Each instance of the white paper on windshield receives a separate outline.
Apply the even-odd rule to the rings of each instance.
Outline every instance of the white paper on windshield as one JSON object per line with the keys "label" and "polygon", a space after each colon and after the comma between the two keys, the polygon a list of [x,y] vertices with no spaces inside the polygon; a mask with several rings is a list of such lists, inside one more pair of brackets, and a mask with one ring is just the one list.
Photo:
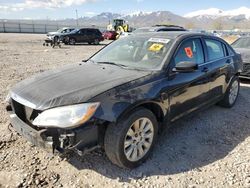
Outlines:
{"label": "white paper on windshield", "polygon": [[171,41],[169,39],[157,38],[151,38],[147,41],[157,43],[162,43],[167,44]]}

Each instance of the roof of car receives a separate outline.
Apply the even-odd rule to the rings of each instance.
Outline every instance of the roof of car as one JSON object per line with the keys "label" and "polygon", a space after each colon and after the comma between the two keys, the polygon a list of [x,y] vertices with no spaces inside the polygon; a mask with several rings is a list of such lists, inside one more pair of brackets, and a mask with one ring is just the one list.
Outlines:
{"label": "roof of car", "polygon": [[187,37],[203,36],[207,38],[215,39],[217,40],[224,41],[224,40],[218,37],[202,33],[186,31],[175,31],[167,32],[161,31],[163,32],[151,32],[139,33],[135,33],[132,35],[129,36],[138,36],[151,38],[155,38],[172,39],[176,39],[180,37],[184,38]]}
{"label": "roof of car", "polygon": [[140,30],[154,30],[154,31],[162,29],[173,29],[182,30],[186,30],[184,28],[180,26],[170,25],[154,25],[156,26],[146,27],[142,27],[137,29]]}
{"label": "roof of car", "polygon": [[205,34],[191,32],[187,31],[173,31],[171,32],[153,32],[137,33],[136,33],[131,36],[139,36],[154,37],[159,37],[169,39],[174,39],[182,35],[182,36],[187,35],[203,35]]}
{"label": "roof of car", "polygon": [[98,30],[100,29],[96,28],[87,27],[85,28],[77,28],[80,29],[89,29]]}

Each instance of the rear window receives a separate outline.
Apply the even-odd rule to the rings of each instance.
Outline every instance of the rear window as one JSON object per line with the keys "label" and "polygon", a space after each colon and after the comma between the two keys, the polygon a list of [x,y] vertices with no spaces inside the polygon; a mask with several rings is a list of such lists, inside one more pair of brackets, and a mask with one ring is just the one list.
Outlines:
{"label": "rear window", "polygon": [[223,44],[220,42],[216,40],[210,39],[205,39],[205,41],[207,48],[208,56],[208,60],[210,61],[222,58],[224,57],[224,51]]}
{"label": "rear window", "polygon": [[94,29],[91,31],[97,35],[101,35],[101,33],[98,29]]}

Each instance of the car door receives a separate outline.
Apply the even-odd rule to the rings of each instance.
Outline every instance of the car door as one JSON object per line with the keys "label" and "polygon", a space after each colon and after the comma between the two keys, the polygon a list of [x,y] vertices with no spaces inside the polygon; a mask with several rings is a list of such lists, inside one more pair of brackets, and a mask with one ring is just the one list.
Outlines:
{"label": "car door", "polygon": [[[209,80],[207,76],[207,73],[210,68],[209,65],[205,62],[204,49],[202,42],[200,38],[192,38],[183,41],[179,46],[176,52],[171,61],[169,72],[169,90],[168,94],[169,100],[169,107],[170,111],[169,116],[170,120],[173,121],[188,113],[192,112],[200,107],[205,104],[208,99],[209,84]],[[197,70],[190,72],[177,72],[173,69],[178,63],[182,62],[186,62],[190,61],[197,64]]]}
{"label": "car door", "polygon": [[77,42],[84,42],[85,30],[86,29],[80,29],[77,33],[76,38]]}
{"label": "car door", "polygon": [[99,38],[97,37],[97,33],[96,29],[89,29],[89,33],[88,34],[89,38],[89,42],[94,42],[95,40],[95,39]]}
{"label": "car door", "polygon": [[209,38],[204,38],[205,47],[206,51],[206,57],[207,61],[210,65],[209,75],[210,79],[210,89],[209,93],[211,101],[213,99],[215,99],[221,97],[225,91],[228,78],[229,74],[228,73],[230,68],[229,67],[232,62],[233,64],[233,60],[231,56],[229,56],[225,44],[218,40]]}
{"label": "car door", "polygon": [[93,42],[94,40],[94,34],[93,29],[86,29],[85,35],[84,42]]}

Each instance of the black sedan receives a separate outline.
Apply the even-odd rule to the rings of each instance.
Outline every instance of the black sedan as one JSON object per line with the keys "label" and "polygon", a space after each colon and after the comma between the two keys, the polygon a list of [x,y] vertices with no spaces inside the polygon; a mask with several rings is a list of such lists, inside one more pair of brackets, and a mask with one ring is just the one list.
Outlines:
{"label": "black sedan", "polygon": [[103,147],[109,159],[115,164],[121,167],[133,168],[139,165],[147,159],[153,148],[160,128],[167,127],[174,121],[188,114],[213,104],[217,103],[224,107],[230,108],[235,104],[239,91],[239,77],[241,58],[225,41],[216,37],[184,32],[176,32],[170,33],[161,32],[157,33],[150,33],[136,34],[118,40],[110,44],[98,52],[85,62],[42,73],[31,78],[20,82],[11,89],[7,108],[10,114],[12,127],[34,144],[46,148],[63,152],[69,150],[77,151],[81,155],[97,147]]}
{"label": "black sedan", "polygon": [[240,75],[240,77],[250,79],[250,37],[244,37],[237,39],[232,45],[232,46],[236,51],[237,52],[241,54],[243,61],[243,71]]}
{"label": "black sedan", "polygon": [[79,29],[76,29],[71,32],[60,36],[61,37],[60,40],[67,44],[73,45],[77,43],[81,43],[96,44],[96,45],[100,43],[100,42],[104,40],[102,34],[99,29],[91,28],[83,28]]}

